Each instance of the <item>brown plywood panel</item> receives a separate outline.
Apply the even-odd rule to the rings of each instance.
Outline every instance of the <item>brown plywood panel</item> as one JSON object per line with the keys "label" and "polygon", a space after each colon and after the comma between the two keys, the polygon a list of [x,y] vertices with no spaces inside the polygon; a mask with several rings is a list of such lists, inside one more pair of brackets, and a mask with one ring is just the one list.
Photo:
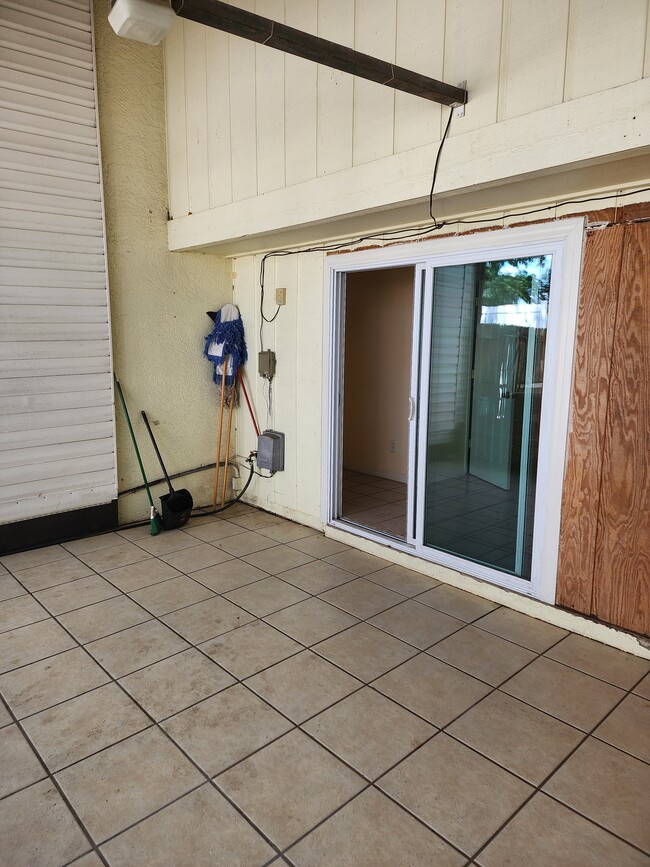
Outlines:
{"label": "brown plywood panel", "polygon": [[593,612],[599,619],[644,634],[650,634],[650,223],[626,226],[611,373],[596,551]]}
{"label": "brown plywood panel", "polygon": [[587,614],[591,614],[598,508],[612,350],[623,244],[625,228],[620,226],[590,232],[586,239],[578,315],[571,416],[563,494],[560,543],[556,596],[557,604]]}

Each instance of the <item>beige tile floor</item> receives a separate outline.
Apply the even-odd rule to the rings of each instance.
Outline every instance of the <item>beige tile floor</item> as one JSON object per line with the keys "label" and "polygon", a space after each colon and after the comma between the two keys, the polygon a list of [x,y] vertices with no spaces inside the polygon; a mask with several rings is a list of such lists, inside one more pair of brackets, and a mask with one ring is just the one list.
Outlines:
{"label": "beige tile floor", "polygon": [[306,528],[239,505],[220,518],[195,518],[187,528],[151,538],[146,526],[0,558],[0,864],[21,867],[115,865],[349,865],[355,867],[458,865],[566,867],[650,864],[650,664],[344,546]]}

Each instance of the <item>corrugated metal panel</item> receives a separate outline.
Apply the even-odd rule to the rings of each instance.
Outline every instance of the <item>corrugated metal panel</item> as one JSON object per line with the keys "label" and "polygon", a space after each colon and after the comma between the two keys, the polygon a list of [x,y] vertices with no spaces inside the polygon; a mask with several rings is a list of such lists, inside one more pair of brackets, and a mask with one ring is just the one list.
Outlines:
{"label": "corrugated metal panel", "polygon": [[0,285],[0,524],[108,502],[116,496],[115,446],[108,304],[101,184],[97,132],[90,0],[30,0],[29,5],[15,0],[0,0]]}

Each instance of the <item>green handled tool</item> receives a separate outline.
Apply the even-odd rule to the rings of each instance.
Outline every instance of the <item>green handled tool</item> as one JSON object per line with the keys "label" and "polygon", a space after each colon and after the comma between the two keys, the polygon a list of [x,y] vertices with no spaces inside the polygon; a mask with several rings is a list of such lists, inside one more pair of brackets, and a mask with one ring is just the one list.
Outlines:
{"label": "green handled tool", "polygon": [[159,515],[155,507],[138,447],[125,400],[119,380],[116,374],[114,374],[114,379],[124,412],[130,434],[146,491],[150,506],[150,531],[152,536],[159,534],[162,528],[162,523]]}

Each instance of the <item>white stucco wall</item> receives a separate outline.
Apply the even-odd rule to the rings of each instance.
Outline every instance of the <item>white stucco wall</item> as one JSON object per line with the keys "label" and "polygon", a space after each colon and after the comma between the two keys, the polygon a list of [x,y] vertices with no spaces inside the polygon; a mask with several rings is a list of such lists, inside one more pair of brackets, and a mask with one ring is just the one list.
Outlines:
{"label": "white stucco wall", "polygon": [[[207,253],[170,253],[167,248],[167,190],[164,88],[162,49],[117,38],[107,23],[110,0],[95,0],[94,7],[100,128],[106,219],[109,281],[115,370],[120,376],[150,479],[162,475],[138,413],[144,408],[152,422],[159,422],[154,429],[170,474],[215,461],[216,407],[209,363],[202,358],[203,339],[212,326],[204,311],[216,309],[231,299],[230,266],[223,258]],[[141,479],[120,406],[116,406],[119,490],[139,485]],[[190,489],[198,506],[211,501],[213,470],[179,480],[176,486]],[[125,522],[149,516],[144,492],[120,499],[120,521]],[[155,491],[156,504],[164,486]]]}

